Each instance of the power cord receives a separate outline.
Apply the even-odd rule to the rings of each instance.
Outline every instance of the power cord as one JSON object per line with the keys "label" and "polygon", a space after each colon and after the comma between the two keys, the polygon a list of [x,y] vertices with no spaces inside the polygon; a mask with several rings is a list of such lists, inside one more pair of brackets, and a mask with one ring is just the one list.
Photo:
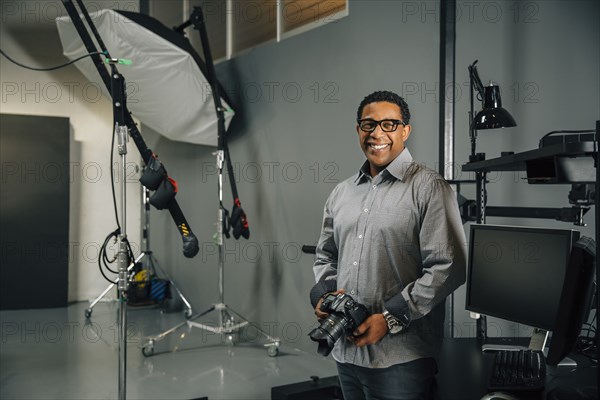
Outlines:
{"label": "power cord", "polygon": [[575,350],[579,353],[587,357],[593,363],[598,364],[596,338],[597,333],[595,327],[596,314],[592,320],[592,321],[588,323],[584,323],[579,337],[577,338],[575,346]]}
{"label": "power cord", "polygon": [[[118,215],[115,186],[114,175],[112,171],[112,165],[114,165],[115,139],[115,135],[113,131],[110,152],[110,166],[111,188],[113,205],[115,220],[117,227],[117,229],[109,234],[106,238],[100,249],[100,253],[98,259],[98,266],[103,277],[112,284],[115,281],[108,278],[102,267],[114,274],[118,274],[118,271],[111,269],[109,264],[113,264],[117,259],[117,254],[112,258],[108,258],[107,248],[112,239],[115,244],[118,237],[121,233],[121,227]],[[134,259],[134,254],[127,238],[125,240],[128,250],[128,256],[129,262]],[[113,121],[113,126],[116,126],[116,121]]]}
{"label": "power cord", "polygon": [[[111,240],[116,243],[118,237],[121,233],[121,227],[118,216],[117,204],[116,200],[114,176],[112,172],[112,167],[114,159],[115,135],[113,131],[111,146],[110,164],[111,172],[110,170],[111,181],[112,197],[115,215],[115,220],[117,225],[117,229],[111,232],[105,239],[100,249],[98,257],[98,266],[101,274],[109,283],[115,283],[106,274],[103,268],[114,274],[118,274],[118,271],[111,269],[110,264],[113,264],[117,259],[117,253],[114,257],[109,258],[107,251],[108,246]],[[25,65],[15,60],[9,56],[0,48],[0,54],[13,63],[25,69],[36,71],[52,71],[66,67],[85,58],[97,55],[103,55],[107,56],[107,52],[94,52],[86,54],[71,61],[57,66],[45,68],[33,67]],[[125,237],[129,260],[134,260],[134,255],[129,241]],[[113,124],[115,127],[116,120]]]}
{"label": "power cord", "polygon": [[35,71],[51,71],[63,68],[81,60],[85,58],[90,57],[96,55],[107,55],[103,52],[95,52],[84,55],[64,64],[52,67],[45,68],[33,67],[25,65],[15,60],[9,56],[0,48],[0,54],[6,58],[13,63],[23,68]]}

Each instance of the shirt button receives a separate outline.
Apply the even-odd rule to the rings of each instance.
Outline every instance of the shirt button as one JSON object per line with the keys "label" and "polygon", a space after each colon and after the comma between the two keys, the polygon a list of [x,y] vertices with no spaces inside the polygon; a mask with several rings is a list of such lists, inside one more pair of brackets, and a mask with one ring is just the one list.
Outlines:
{"label": "shirt button", "polygon": [[368,212],[368,208],[365,208],[364,211],[366,214]]}
{"label": "shirt button", "polygon": [[355,260],[355,262],[353,262],[353,265],[356,266],[358,264]]}
{"label": "shirt button", "polygon": [[373,185],[373,189],[376,189],[377,187],[377,185]]}
{"label": "shirt button", "polygon": [[363,237],[362,233],[361,235],[358,236],[360,240],[361,239],[363,238]]}
{"label": "shirt button", "polygon": [[351,293],[353,295],[356,293],[355,290],[351,290],[350,294]]}

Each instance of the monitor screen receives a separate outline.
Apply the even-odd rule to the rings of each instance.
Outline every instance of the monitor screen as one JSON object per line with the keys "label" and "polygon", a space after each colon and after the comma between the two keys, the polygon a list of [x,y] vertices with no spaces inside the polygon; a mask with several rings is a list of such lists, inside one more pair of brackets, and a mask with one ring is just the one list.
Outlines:
{"label": "monitor screen", "polygon": [[570,230],[479,224],[471,227],[469,245],[469,263],[466,308],[471,311],[543,329],[553,331],[555,323],[572,245],[579,239],[579,232]]}

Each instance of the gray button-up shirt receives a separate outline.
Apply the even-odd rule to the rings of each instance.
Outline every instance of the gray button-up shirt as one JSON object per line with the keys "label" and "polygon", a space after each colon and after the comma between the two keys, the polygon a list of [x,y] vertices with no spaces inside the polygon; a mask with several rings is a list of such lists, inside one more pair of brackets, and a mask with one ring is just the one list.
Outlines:
{"label": "gray button-up shirt", "polygon": [[454,192],[447,182],[436,172],[414,162],[408,149],[404,149],[399,156],[374,178],[370,177],[367,161],[362,167],[357,177],[348,179],[336,186],[326,202],[322,229],[316,252],[314,270],[317,281],[336,280],[336,286],[367,307],[371,313],[381,313],[385,308],[401,320],[410,320],[409,326],[399,334],[386,336],[378,343],[359,348],[349,341],[340,338],[332,353],[335,361],[367,367],[381,368],[425,357],[437,357],[444,333],[445,298],[465,281],[466,261],[466,240]]}

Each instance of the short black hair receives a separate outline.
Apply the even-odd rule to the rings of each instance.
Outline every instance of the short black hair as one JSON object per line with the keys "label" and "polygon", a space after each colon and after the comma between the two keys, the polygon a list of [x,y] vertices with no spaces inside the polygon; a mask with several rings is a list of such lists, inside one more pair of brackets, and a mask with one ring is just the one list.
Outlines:
{"label": "short black hair", "polygon": [[357,120],[361,119],[364,107],[370,103],[379,102],[387,102],[395,104],[399,106],[402,116],[404,124],[409,124],[410,120],[410,113],[409,108],[405,100],[400,96],[393,92],[389,91],[375,91],[364,98],[361,102],[358,108],[357,113]]}

